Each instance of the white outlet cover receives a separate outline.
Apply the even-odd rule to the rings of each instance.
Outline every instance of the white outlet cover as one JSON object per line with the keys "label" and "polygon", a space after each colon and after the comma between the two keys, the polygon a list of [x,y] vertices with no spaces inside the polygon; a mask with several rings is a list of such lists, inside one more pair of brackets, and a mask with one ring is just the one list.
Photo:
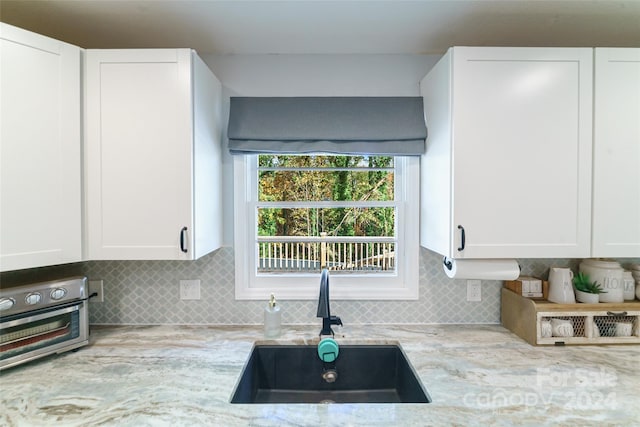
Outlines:
{"label": "white outlet cover", "polygon": [[88,302],[104,302],[103,280],[95,280],[93,281],[88,281],[89,295],[94,294],[92,293],[97,293],[97,296],[90,298]]}
{"label": "white outlet cover", "polygon": [[201,300],[200,287],[200,279],[195,279],[193,280],[180,280],[180,300]]}
{"label": "white outlet cover", "polygon": [[481,301],[481,280],[467,280],[467,301],[472,302],[477,302]]}

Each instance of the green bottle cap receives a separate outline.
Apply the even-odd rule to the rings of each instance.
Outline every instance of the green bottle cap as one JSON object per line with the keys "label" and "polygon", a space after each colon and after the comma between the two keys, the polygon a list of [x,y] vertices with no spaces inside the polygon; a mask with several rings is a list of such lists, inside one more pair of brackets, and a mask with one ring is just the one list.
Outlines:
{"label": "green bottle cap", "polygon": [[320,359],[324,362],[332,362],[336,360],[338,356],[339,352],[339,347],[336,341],[332,338],[324,338],[318,345],[318,355]]}

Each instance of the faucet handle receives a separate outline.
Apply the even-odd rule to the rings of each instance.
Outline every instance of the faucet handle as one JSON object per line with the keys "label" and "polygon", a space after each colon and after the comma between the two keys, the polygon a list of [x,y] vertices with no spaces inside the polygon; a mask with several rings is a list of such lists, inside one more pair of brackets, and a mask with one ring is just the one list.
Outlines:
{"label": "faucet handle", "polygon": [[335,336],[334,332],[331,327],[333,325],[343,326],[342,320],[337,316],[329,316],[331,317],[327,317],[323,318],[323,326],[321,331],[319,335],[322,337],[322,336],[327,335]]}
{"label": "faucet handle", "polygon": [[343,326],[343,324],[341,318],[337,316],[331,316],[330,319],[331,324],[334,325]]}

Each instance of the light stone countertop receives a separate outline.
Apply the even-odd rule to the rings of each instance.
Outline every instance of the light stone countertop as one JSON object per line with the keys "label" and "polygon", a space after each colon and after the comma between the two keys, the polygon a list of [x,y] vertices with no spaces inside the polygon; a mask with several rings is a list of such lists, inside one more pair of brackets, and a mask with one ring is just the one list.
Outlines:
{"label": "light stone countertop", "polygon": [[[228,402],[254,342],[263,341],[261,328],[256,326],[134,326],[92,327],[90,345],[79,350],[43,359],[0,373],[0,426],[76,426],[81,425],[152,426],[371,426],[531,425],[622,426],[640,425],[640,345],[611,346],[533,347],[499,325],[401,325],[349,326],[336,330],[338,343],[400,343],[433,400],[431,404],[346,404],[236,405]],[[319,325],[285,326],[283,336],[276,342],[301,344],[317,341]]]}

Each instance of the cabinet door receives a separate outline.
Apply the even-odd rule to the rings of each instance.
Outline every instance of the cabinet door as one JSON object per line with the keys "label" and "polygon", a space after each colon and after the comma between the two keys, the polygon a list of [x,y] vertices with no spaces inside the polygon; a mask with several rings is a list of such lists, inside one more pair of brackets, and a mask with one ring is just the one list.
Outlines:
{"label": "cabinet door", "polygon": [[[451,240],[454,244],[452,256],[457,258],[512,257],[588,257],[590,252],[592,108],[592,49],[550,48],[455,48],[453,56],[453,100],[452,104],[453,130],[453,195]],[[466,235],[464,250],[460,251],[462,231],[457,226],[463,226]]]}
{"label": "cabinet door", "polygon": [[640,257],[640,48],[597,48],[595,52],[594,164],[593,216],[592,255],[596,257]]}
{"label": "cabinet door", "polygon": [[82,257],[81,188],[81,113],[80,48],[68,44],[0,23],[0,102],[1,106],[0,181],[1,204],[0,221],[0,270],[4,271],[80,261]]}
{"label": "cabinet door", "polygon": [[193,251],[183,252],[181,248],[181,233],[187,250],[192,248],[192,156],[191,51],[187,49],[132,50],[88,50],[86,54],[86,158],[87,242],[89,259],[191,259]]}

